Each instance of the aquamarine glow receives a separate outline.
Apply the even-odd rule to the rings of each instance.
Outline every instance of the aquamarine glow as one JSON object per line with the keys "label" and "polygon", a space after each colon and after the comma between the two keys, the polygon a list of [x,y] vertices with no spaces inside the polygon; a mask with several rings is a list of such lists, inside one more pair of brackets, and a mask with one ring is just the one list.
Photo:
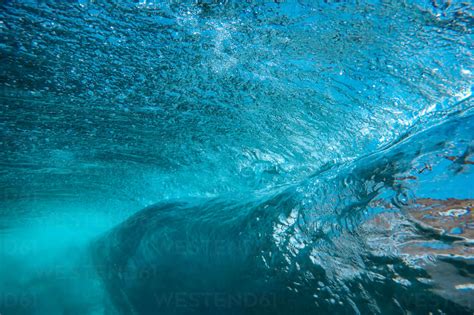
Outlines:
{"label": "aquamarine glow", "polygon": [[224,0],[163,1],[133,0],[3,0],[0,9],[0,314],[367,314],[471,314],[474,310],[474,160],[473,43],[474,8],[469,1],[445,0],[332,0],[242,1]]}

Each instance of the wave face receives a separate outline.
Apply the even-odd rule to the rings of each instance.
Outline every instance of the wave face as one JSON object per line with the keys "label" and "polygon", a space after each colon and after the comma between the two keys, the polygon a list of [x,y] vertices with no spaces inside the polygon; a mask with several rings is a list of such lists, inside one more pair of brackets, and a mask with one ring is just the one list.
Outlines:
{"label": "wave face", "polygon": [[[466,175],[455,175],[454,182],[446,183],[456,172],[452,164],[436,161],[454,146],[458,149],[473,150],[474,115],[456,118],[414,136],[386,150],[361,159],[353,163],[325,171],[300,186],[293,187],[262,200],[246,202],[224,199],[179,201],[158,204],[142,210],[95,242],[92,247],[95,263],[115,303],[124,314],[151,314],[159,308],[164,314],[221,313],[223,309],[233,314],[298,314],[338,312],[343,314],[402,313],[409,311],[424,313],[434,310],[456,314],[472,312],[472,292],[465,292],[455,287],[472,281],[474,247],[461,237],[473,229],[471,216],[469,226],[453,237],[448,230],[444,237],[418,227],[414,212],[425,211],[422,199],[426,190],[431,198],[438,197],[440,186],[454,186],[456,191],[450,197],[472,198],[472,188]],[[429,163],[437,176],[423,175],[415,181],[423,187],[410,184],[422,163]],[[446,266],[457,265],[456,271],[466,270],[457,278]],[[446,253],[439,253],[430,247],[448,249]],[[469,199],[468,207],[472,208],[474,199]],[[417,246],[421,247],[412,254],[411,249]],[[447,136],[456,142],[446,141]],[[450,193],[448,188],[441,193]]]}
{"label": "wave face", "polygon": [[0,189],[0,261],[0,314],[305,314],[312,313],[385,314],[428,313],[469,314],[474,310],[473,243],[474,238],[472,168],[474,163],[473,68],[473,6],[463,1],[169,1],[6,1],[0,2],[0,103]]}

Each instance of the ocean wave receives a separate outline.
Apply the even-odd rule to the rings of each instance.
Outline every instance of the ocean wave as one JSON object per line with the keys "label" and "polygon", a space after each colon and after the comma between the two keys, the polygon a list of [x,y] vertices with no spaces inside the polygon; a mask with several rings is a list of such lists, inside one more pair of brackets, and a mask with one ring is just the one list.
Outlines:
{"label": "ocean wave", "polygon": [[473,6],[464,1],[396,1],[388,0],[354,1],[169,1],[9,0],[0,2],[0,261],[0,313],[10,314],[148,314],[160,309],[163,313],[254,314],[358,313],[362,314],[449,313],[472,313],[473,166]]}
{"label": "ocean wave", "polygon": [[[390,147],[355,161],[325,171],[313,176],[302,184],[252,202],[222,199],[177,201],[155,205],[140,211],[94,243],[93,254],[98,269],[119,312],[147,314],[159,308],[165,313],[199,313],[202,308],[215,314],[227,307],[230,313],[286,314],[336,311],[340,313],[403,313],[407,311],[426,312],[436,309],[444,312],[469,313],[472,309],[471,292],[459,289],[471,281],[473,251],[472,246],[472,188],[464,186],[470,181],[463,173],[472,162],[474,116],[469,112],[456,115],[437,125],[412,135]],[[451,223],[439,224],[437,233],[431,221],[425,217],[436,204],[449,218]],[[448,213],[458,206],[463,212],[459,216],[468,218],[454,223],[460,233],[448,228],[456,216]],[[446,191],[438,193],[445,186],[456,187],[456,192],[447,198]],[[252,307],[241,301],[246,295],[257,300]],[[459,275],[459,268],[465,268],[467,274]]]}

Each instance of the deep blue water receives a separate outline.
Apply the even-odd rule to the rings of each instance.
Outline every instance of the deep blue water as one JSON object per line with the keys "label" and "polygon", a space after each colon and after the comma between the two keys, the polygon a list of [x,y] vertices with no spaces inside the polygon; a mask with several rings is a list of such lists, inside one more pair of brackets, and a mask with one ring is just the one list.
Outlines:
{"label": "deep blue water", "polygon": [[474,8],[469,1],[428,0],[316,1],[219,1],[5,0],[0,2],[0,314],[472,314],[474,310],[474,104],[472,95],[474,63]]}

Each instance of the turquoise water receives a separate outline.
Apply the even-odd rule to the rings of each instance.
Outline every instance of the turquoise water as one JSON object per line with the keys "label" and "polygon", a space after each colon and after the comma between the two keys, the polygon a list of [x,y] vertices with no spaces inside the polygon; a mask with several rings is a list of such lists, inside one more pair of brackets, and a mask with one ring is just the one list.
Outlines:
{"label": "turquoise water", "polygon": [[473,82],[473,6],[463,1],[52,1],[0,1],[0,133],[0,314],[353,314],[470,314],[474,311],[473,186],[474,141]]}

